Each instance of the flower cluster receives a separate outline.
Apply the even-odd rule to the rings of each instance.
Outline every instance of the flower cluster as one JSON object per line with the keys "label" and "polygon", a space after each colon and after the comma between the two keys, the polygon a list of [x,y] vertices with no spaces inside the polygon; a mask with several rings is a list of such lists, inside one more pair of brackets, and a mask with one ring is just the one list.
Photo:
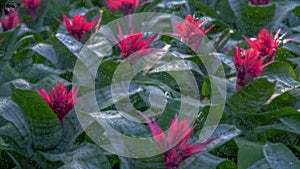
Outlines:
{"label": "flower cluster", "polygon": [[140,5],[140,4],[139,0],[105,0],[107,7],[107,8],[111,10],[111,12],[115,12],[115,11],[119,10],[125,15],[133,14],[135,11]]}
{"label": "flower cluster", "polygon": [[32,16],[35,20],[37,16],[36,12],[37,14],[37,10],[40,5],[42,1],[43,0],[21,0],[21,2],[24,6],[29,12],[31,16]]}
{"label": "flower cluster", "polygon": [[158,124],[157,122],[153,122],[145,115],[141,114],[145,119],[150,128],[156,142],[159,148],[162,153],[164,158],[165,166],[169,169],[178,168],[181,162],[195,154],[204,152],[204,147],[214,141],[216,139],[212,139],[200,144],[194,145],[187,143],[191,136],[193,131],[194,127],[189,127],[190,122],[188,119],[178,122],[178,118],[176,115],[172,122],[167,136],[165,134]]}
{"label": "flower cluster", "polygon": [[270,0],[249,0],[249,2],[253,5],[265,5],[269,4]]}
{"label": "flower cluster", "polygon": [[60,24],[62,24],[78,41],[82,42],[85,38],[86,34],[94,27],[97,22],[99,18],[97,18],[90,22],[87,22],[86,17],[79,15],[78,14],[74,15],[72,19],[70,21],[67,16],[63,13],[64,24],[62,21],[58,20]]}
{"label": "flower cluster", "polygon": [[189,15],[185,18],[185,22],[183,23],[178,23],[174,24],[174,26],[178,32],[179,33],[174,35],[177,36],[181,37],[181,40],[185,42],[190,46],[191,46],[193,50],[197,50],[198,49],[200,45],[204,35],[208,33],[214,26],[214,25],[211,26],[207,29],[203,28],[205,21],[198,21],[198,18],[195,18],[190,15]]}
{"label": "flower cluster", "polygon": [[263,64],[264,58],[260,58],[259,52],[257,50],[253,49],[249,49],[242,52],[241,53],[241,48],[238,46],[235,53],[234,63],[237,70],[237,75],[236,90],[238,91],[244,86],[251,82],[254,78],[262,74],[263,69],[265,66],[264,62]]}
{"label": "flower cluster", "polygon": [[146,49],[150,49],[150,45],[157,36],[157,34],[153,36],[146,40],[143,40],[143,31],[139,33],[134,33],[134,28],[132,27],[128,36],[126,37],[124,37],[123,32],[121,29],[120,25],[119,24],[119,29],[120,41],[117,41],[115,37],[113,35],[112,37],[117,44],[118,48],[119,47],[121,51],[120,57],[121,55],[124,59],[128,59],[128,57],[134,54],[134,57],[130,58],[131,59],[136,59],[140,57],[149,53],[150,51]]}
{"label": "flower cluster", "polygon": [[7,15],[2,16],[0,20],[2,28],[3,31],[7,31],[12,29],[16,27],[16,26],[20,24],[20,21],[18,12],[14,12],[10,13]]}
{"label": "flower cluster", "polygon": [[[235,54],[234,63],[237,70],[237,74],[236,91],[240,90],[244,86],[248,84],[256,77],[261,75],[263,71],[263,68],[274,61],[281,39],[285,36],[285,34],[278,38],[280,31],[279,29],[274,37],[265,29],[263,29],[258,36],[258,38],[253,38],[251,39],[245,38],[247,42],[250,47],[248,50],[244,50],[239,47],[237,47]],[[293,39],[287,39],[282,41],[285,43]]]}
{"label": "flower cluster", "polygon": [[67,89],[60,81],[55,87],[54,89],[51,89],[50,94],[44,89],[39,89],[37,90],[38,92],[48,104],[58,117],[62,125],[63,125],[64,119],[63,121],[64,118],[67,114],[73,107],[73,106],[79,102],[81,98],[79,97],[80,98],[77,97],[78,91],[79,89],[75,87],[72,88],[71,91],[67,92]]}

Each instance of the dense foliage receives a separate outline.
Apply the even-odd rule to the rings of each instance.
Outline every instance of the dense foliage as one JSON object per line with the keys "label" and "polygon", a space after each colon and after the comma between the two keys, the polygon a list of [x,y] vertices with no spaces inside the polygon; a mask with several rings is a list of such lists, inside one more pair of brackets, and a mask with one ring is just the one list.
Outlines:
{"label": "dense foliage", "polygon": [[[0,36],[1,41],[0,50],[0,168],[152,168],[174,168],[205,169],[210,168],[227,169],[231,168],[248,169],[296,169],[300,168],[300,27],[300,0],[273,0],[269,1],[241,0],[156,0],[148,1],[122,0],[118,1],[82,0],[1,0],[2,16],[0,20],[2,29]],[[138,14],[145,12],[160,13],[162,17],[149,17],[148,23],[170,24],[177,34],[159,34],[159,32],[147,32],[148,28],[134,29],[114,28],[119,37],[106,32],[110,39],[105,39],[102,31],[111,23],[128,14]],[[151,157],[134,158],[123,155],[127,150],[125,140],[109,139],[110,133],[103,130],[102,121],[123,135],[135,138],[146,138],[154,136],[153,142],[162,153]],[[204,62],[194,51],[202,50],[204,33],[207,37],[207,45],[213,45],[215,51],[207,53],[208,61],[219,60],[222,64],[224,77],[217,77],[210,75]],[[125,70],[143,61],[150,53],[155,53],[154,59],[157,66],[137,72],[129,82],[120,82],[133,72],[123,72],[118,82],[113,80],[118,69],[126,61]],[[214,116],[209,111],[220,106],[222,115],[215,130],[206,142],[198,138],[206,120]],[[84,75],[82,80],[78,76],[77,67],[81,60],[88,60],[86,68],[91,70],[97,61],[88,59],[101,57],[96,74]],[[191,71],[196,80],[198,97],[190,97],[187,101],[182,93],[193,90],[193,81],[181,72]],[[184,109],[182,100],[190,104],[197,103],[199,111],[185,119],[179,115],[182,109],[187,112],[194,110]],[[222,97],[226,102],[222,105],[212,103],[214,95],[213,89],[227,91]],[[90,91],[94,92],[99,113],[93,111],[87,99]],[[118,153],[110,152],[102,146],[111,143]],[[152,115],[151,120],[146,116],[149,109],[159,114]],[[183,18],[184,22],[174,22],[172,15]],[[214,86],[213,81],[226,85],[225,89]],[[92,87],[86,84],[90,78],[94,78]],[[128,103],[132,105],[134,112],[126,107]],[[174,77],[184,80],[180,85]],[[173,147],[167,145],[177,141]],[[215,62],[210,62],[210,66],[214,67]],[[166,130],[166,135],[161,134],[162,130]],[[144,122],[138,123],[134,117]],[[200,34],[190,34],[196,32],[200,30]],[[128,96],[122,94],[125,89]],[[188,89],[181,89],[182,84]],[[128,17],[128,22],[134,22]],[[140,145],[135,145],[138,151]],[[193,122],[193,126],[188,125]]]}

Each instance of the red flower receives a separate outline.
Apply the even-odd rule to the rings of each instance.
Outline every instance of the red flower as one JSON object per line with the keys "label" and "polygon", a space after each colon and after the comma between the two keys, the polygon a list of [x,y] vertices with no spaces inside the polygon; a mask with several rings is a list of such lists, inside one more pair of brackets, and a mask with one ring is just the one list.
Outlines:
{"label": "red flower", "polygon": [[129,35],[125,38],[121,29],[120,25],[118,25],[119,28],[120,42],[117,41],[114,36],[112,36],[117,45],[121,50],[121,52],[120,56],[121,56],[126,59],[133,54],[134,54],[135,57],[129,59],[135,59],[147,54],[148,54],[152,51],[149,50],[151,42],[157,37],[157,34],[153,36],[146,40],[143,40],[143,32],[138,33],[134,33],[134,28],[132,28]]}
{"label": "red flower", "polygon": [[261,75],[263,70],[263,68],[268,64],[264,64],[264,57],[260,57],[259,53],[257,50],[253,49],[246,50],[241,52],[241,48],[239,46],[236,48],[234,62],[237,71],[237,75],[236,90],[238,91],[244,86],[248,84],[256,77]]}
{"label": "red flower", "polygon": [[21,2],[27,9],[34,19],[36,19],[36,15],[37,9],[39,6],[42,0],[21,0]]}
{"label": "red flower", "polygon": [[277,39],[279,31],[273,39],[271,32],[270,34],[268,31],[269,30],[263,29],[260,33],[257,39],[255,39],[251,40],[247,38],[245,38],[247,42],[251,48],[258,51],[261,58],[262,57],[266,57],[265,62],[267,62],[274,61],[275,57],[276,54],[280,43],[279,42]]}
{"label": "red flower", "polygon": [[173,120],[171,124],[169,132],[167,137],[165,134],[158,124],[157,122],[151,122],[151,120],[147,117],[145,115],[141,114],[146,120],[150,128],[156,142],[160,150],[163,154],[164,159],[165,163],[165,166],[169,169],[177,168],[180,164],[183,161],[193,155],[199,153],[204,152],[203,148],[210,143],[216,139],[212,139],[203,143],[197,145],[187,144],[187,143],[191,136],[193,131],[194,127],[190,128],[189,126],[190,122],[189,120],[183,120],[179,123],[177,115]]}
{"label": "red flower", "polygon": [[7,15],[3,15],[0,20],[1,21],[2,29],[3,31],[7,31],[11,29],[16,27],[20,22],[19,15],[18,17],[18,12],[14,12],[12,13],[11,13]]}
{"label": "red flower", "polygon": [[75,87],[72,88],[71,91],[67,92],[67,88],[60,82],[55,86],[55,89],[51,89],[51,94],[47,93],[47,91],[43,89],[38,89],[38,91],[39,93],[48,104],[51,108],[57,115],[62,125],[63,125],[63,119],[66,114],[73,108],[73,106],[79,102],[81,98],[77,98],[78,91],[79,89]]}
{"label": "red flower", "polygon": [[249,0],[249,2],[253,5],[265,5],[269,4],[270,0]]}
{"label": "red flower", "polygon": [[57,21],[61,24],[79,41],[82,42],[84,39],[86,35],[94,26],[98,20],[98,18],[95,19],[91,22],[87,22],[86,17],[79,15],[78,14],[73,16],[71,22],[63,12],[63,18],[65,23],[64,23],[59,20]]}
{"label": "red flower", "polygon": [[125,15],[133,14],[137,8],[138,8],[140,4],[139,5],[139,0],[105,0],[107,6],[110,11],[111,9],[111,12],[114,12],[118,10],[123,11],[121,12]]}
{"label": "red flower", "polygon": [[193,50],[197,50],[200,45],[204,34],[206,34],[215,26],[213,25],[211,26],[207,29],[206,30],[203,26],[205,22],[203,21],[198,21],[198,19],[196,18],[194,18],[190,15],[188,15],[185,20],[185,23],[178,23],[174,24],[174,25],[178,32],[179,33],[175,35],[178,36],[180,36],[183,42],[185,40],[190,47],[191,45]]}

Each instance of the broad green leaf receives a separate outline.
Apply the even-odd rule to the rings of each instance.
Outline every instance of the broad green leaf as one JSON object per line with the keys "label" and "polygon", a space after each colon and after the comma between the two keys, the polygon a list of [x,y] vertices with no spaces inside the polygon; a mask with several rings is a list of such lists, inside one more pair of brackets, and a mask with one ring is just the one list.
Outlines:
{"label": "broad green leaf", "polygon": [[[192,142],[196,144],[199,143],[199,137],[201,141],[202,139],[202,135],[206,136],[207,135],[210,133],[212,134],[210,137],[210,139],[214,138],[217,140],[215,140],[204,148],[205,151],[209,151],[214,149],[222,145],[241,134],[243,132],[235,127],[236,126],[225,124],[219,124],[216,129],[215,128],[215,126],[213,126],[202,129],[200,133],[198,132],[191,138]],[[211,130],[215,129],[214,131]]]}
{"label": "broad green leaf", "polygon": [[288,43],[284,45],[284,48],[287,49],[292,52],[296,54],[299,54],[300,53],[299,44],[295,43],[294,43],[290,42],[292,43]]}
{"label": "broad green leaf", "polygon": [[[68,36],[63,34],[57,34],[57,36],[56,37],[51,35],[51,39],[49,40],[55,51],[55,52],[58,57],[57,56],[58,63],[56,66],[58,69],[65,70],[73,71],[74,66],[78,55],[78,53],[77,53],[82,44],[81,44],[71,37]],[[70,46],[73,45],[74,43],[74,46]],[[64,43],[65,41],[65,45]]]}
{"label": "broad green leaf", "polygon": [[263,159],[259,160],[249,167],[246,169],[271,169],[266,159],[265,158],[261,158]]}
{"label": "broad green leaf", "polygon": [[292,130],[295,131],[293,132],[300,135],[300,111],[298,116],[294,116],[284,117],[280,118],[280,120],[281,122]]}
{"label": "broad green leaf", "polygon": [[140,158],[136,159],[132,158],[128,158],[122,157],[120,158],[121,164],[120,168],[123,169],[140,168],[158,169],[164,169],[166,168],[164,164],[163,156],[161,155],[157,155],[157,156],[146,158]]}
{"label": "broad green leaf", "polygon": [[112,128],[121,133],[125,135],[140,136],[140,137],[145,136],[149,136],[148,129],[146,128],[149,128],[145,125],[131,121],[123,117],[123,114],[117,111],[104,111],[106,112],[96,113],[90,113],[91,117],[98,118],[100,118],[106,121]]}
{"label": "broad green leaf", "polygon": [[283,107],[285,108],[280,108],[276,110],[264,112],[262,112],[254,114],[247,115],[253,119],[253,123],[258,124],[267,124],[271,122],[275,119],[277,119],[282,117],[291,116],[300,116],[300,112],[290,107]]}
{"label": "broad green leaf", "polygon": [[275,144],[270,143],[265,145],[263,150],[264,154],[265,157],[269,164],[272,169],[298,169],[300,166],[300,162],[294,154],[284,145],[280,143],[277,143]]}
{"label": "broad green leaf", "polygon": [[6,96],[6,97],[11,95],[12,91],[11,90],[11,86],[15,87],[13,88],[28,90],[32,89],[32,84],[31,84],[27,81],[24,79],[15,79],[0,86],[0,96]]}
{"label": "broad green leaf", "polygon": [[41,80],[36,84],[34,85],[38,88],[41,89],[45,88],[46,89],[52,88],[58,84],[60,82],[64,84],[66,86],[71,84],[71,83],[64,79],[56,75],[52,75],[54,74],[50,75],[46,77]]}
{"label": "broad green leaf", "polygon": [[17,78],[17,72],[8,64],[6,64],[2,67],[1,65],[0,72],[0,85],[1,85],[6,82],[10,81],[16,78]]}
{"label": "broad green leaf", "polygon": [[271,111],[281,109],[283,107],[287,107],[289,106],[297,109],[297,103],[299,99],[299,96],[297,96],[297,90],[300,91],[297,89],[293,89],[295,90],[290,90],[286,92],[282,93],[280,93],[280,95],[272,99],[271,102],[263,107],[261,112],[266,111]]}
{"label": "broad green leaf", "polygon": [[[295,131],[287,126],[281,123],[275,123],[277,124],[273,124],[261,126],[257,126],[254,130],[255,133],[257,134],[261,134],[265,136],[266,137],[271,138],[275,136],[276,135],[280,135],[281,133],[281,135],[288,132],[294,133]],[[296,132],[298,133],[297,130]]]}
{"label": "broad green leaf", "polygon": [[3,35],[5,40],[2,45],[3,45],[7,48],[3,49],[5,50],[5,55],[3,57],[4,60],[8,60],[11,59],[12,56],[16,50],[17,50],[18,46],[16,46],[17,40],[18,35],[21,27],[19,26],[18,26],[12,30],[9,31],[3,34],[0,38],[3,39]]}
{"label": "broad green leaf", "polygon": [[5,140],[8,145],[8,146],[6,149],[8,148],[12,150],[17,152],[19,154],[23,155],[28,156],[33,154],[33,151],[31,145],[30,139],[30,135],[23,136],[17,128],[11,123],[8,123],[0,127],[0,136]]}
{"label": "broad green leaf", "polygon": [[44,78],[49,75],[60,75],[66,72],[66,71],[55,69],[51,67],[47,66],[43,64],[33,64],[26,72],[26,77],[31,79],[34,80],[42,80],[40,79]]}
{"label": "broad green leaf", "polygon": [[72,37],[64,34],[59,33],[57,34],[56,35],[57,39],[61,41],[73,54],[77,55],[79,51],[82,47],[82,44]]}
{"label": "broad green leaf", "polygon": [[256,113],[268,100],[272,95],[274,91],[275,87],[275,83],[270,83],[267,79],[261,78],[262,79],[257,79],[250,84],[244,87],[238,92],[233,95],[228,99],[227,104],[229,108],[232,112],[236,114],[247,113]]}
{"label": "broad green leaf", "polygon": [[78,140],[77,140],[80,135],[84,132],[81,125],[78,120],[78,118],[75,112],[71,110],[64,118],[64,124],[63,137],[60,143],[57,145],[56,150],[60,152],[64,152],[72,150],[75,146],[80,143]]}
{"label": "broad green leaf", "polygon": [[241,32],[244,36],[250,37],[257,36],[257,35],[263,28],[270,29],[274,26],[275,22],[274,21],[274,17],[276,9],[276,5],[274,4],[270,4],[272,5],[260,7],[262,6],[246,6],[241,9],[241,17],[238,24],[242,31]]}
{"label": "broad green leaf", "polygon": [[13,93],[12,98],[22,109],[26,116],[28,124],[29,129],[33,140],[34,148],[39,149],[50,149],[55,147],[59,143],[62,138],[62,127],[59,121],[57,115],[53,111],[38,93],[37,91],[23,90],[16,89]]}
{"label": "broad green leaf", "polygon": [[233,61],[232,58],[231,58],[224,54],[220,53],[213,53],[214,56],[218,58],[221,62],[225,64],[234,70],[235,70],[235,66]]}
{"label": "broad green leaf", "polygon": [[278,24],[284,20],[290,12],[294,10],[297,6],[300,6],[300,2],[299,1],[289,0],[276,0],[276,8],[277,6],[276,12],[274,17],[275,21],[274,19],[275,24]]}
{"label": "broad green leaf", "polygon": [[296,75],[293,69],[288,63],[280,62],[275,62],[266,67],[267,68],[263,71],[268,74],[262,77],[266,77],[269,81],[273,82],[277,82],[277,86],[276,87],[279,92],[281,91],[285,91],[290,90],[296,88],[300,86],[300,82],[296,81]]}
{"label": "broad green leaf", "polygon": [[56,65],[58,62],[57,56],[55,51],[52,45],[47,44],[43,43],[40,43],[36,45],[31,48],[33,50],[43,57],[48,60],[54,65]]}
{"label": "broad green leaf", "polygon": [[19,106],[12,101],[7,99],[0,99],[0,115],[5,119],[13,124],[20,133],[22,136],[26,138],[29,143],[30,141],[29,135],[30,137],[29,129],[27,124],[26,119],[22,111]]}
{"label": "broad green leaf", "polygon": [[224,21],[228,24],[233,24],[235,23],[237,19],[236,15],[238,15],[239,11],[232,11],[235,10],[231,7],[233,7],[237,4],[233,4],[231,1],[233,0],[217,0],[217,1],[215,5],[215,11],[217,11],[218,17],[219,18]]}
{"label": "broad green leaf", "polygon": [[236,142],[239,148],[238,153],[238,168],[241,169],[247,169],[250,165],[264,157],[263,154],[262,150],[263,148],[263,144],[246,140],[242,138],[235,138]]}
{"label": "broad green leaf", "polygon": [[226,161],[226,159],[218,157],[208,153],[202,153],[204,154],[194,155],[194,156],[189,158],[182,162],[180,166],[181,168],[192,169],[216,169],[219,164],[225,161]]}
{"label": "broad green leaf", "polygon": [[109,162],[104,154],[104,151],[96,145],[87,143],[84,143],[73,150],[69,152],[65,152],[60,154],[53,154],[41,152],[39,153],[47,159],[54,162],[61,162],[65,164],[59,168],[63,168],[67,169],[72,168],[94,168],[109,169],[111,168]]}
{"label": "broad green leaf", "polygon": [[175,61],[171,61],[150,71],[149,73],[167,72],[176,71],[181,71],[192,70],[198,73],[203,76],[204,75],[200,68],[194,62],[187,60],[184,61],[180,60],[173,60]]}
{"label": "broad green leaf", "polygon": [[83,58],[87,57],[86,47],[88,49],[95,53],[98,59],[111,54],[112,43],[110,42],[109,41],[105,36],[101,34],[102,30],[100,29],[98,33],[95,33],[97,34],[91,36],[91,37],[88,41],[86,45],[80,52],[81,58]]}

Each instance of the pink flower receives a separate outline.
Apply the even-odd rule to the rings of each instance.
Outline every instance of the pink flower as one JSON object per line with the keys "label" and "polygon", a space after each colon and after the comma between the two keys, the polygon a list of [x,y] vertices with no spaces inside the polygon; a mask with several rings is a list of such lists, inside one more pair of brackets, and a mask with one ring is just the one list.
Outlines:
{"label": "pink flower", "polygon": [[5,31],[12,30],[10,29],[17,27],[15,26],[19,25],[20,21],[18,14],[18,12],[15,12],[11,13],[7,15],[3,15],[0,20],[2,26],[2,30]]}
{"label": "pink flower", "polygon": [[249,0],[249,2],[253,5],[265,5],[269,4],[270,0]]}
{"label": "pink flower", "polygon": [[167,137],[160,127],[157,122],[151,122],[151,120],[146,116],[142,114],[141,114],[146,120],[150,128],[156,142],[160,150],[163,154],[165,165],[168,169],[178,168],[181,162],[195,154],[199,153],[204,152],[204,147],[216,139],[212,139],[203,143],[196,145],[189,144],[187,143],[191,136],[193,131],[194,127],[190,128],[189,126],[190,122],[189,120],[183,120],[180,122],[178,122],[178,118],[176,115],[172,122],[170,128],[168,135]]}
{"label": "pink flower", "polygon": [[236,90],[238,91],[243,87],[251,82],[254,78],[259,76],[263,73],[263,68],[268,64],[264,64],[264,57],[260,57],[259,53],[258,51],[254,49],[250,49],[243,51],[242,52],[239,46],[236,48],[234,62],[237,72]]}
{"label": "pink flower", "polygon": [[[265,57],[265,63],[270,63],[268,62],[274,61],[280,42],[278,39],[278,38],[280,31],[279,29],[273,39],[271,32],[270,34],[268,31],[269,30],[263,29],[258,36],[258,38],[255,38],[252,40],[245,38],[250,47],[255,50],[259,52],[260,57]],[[282,42],[285,43],[293,39],[287,39]],[[282,39],[285,35],[284,33],[279,39]]]}
{"label": "pink flower", "polygon": [[94,26],[98,20],[99,18],[94,19],[92,22],[87,22],[86,17],[79,15],[78,14],[73,16],[72,20],[69,20],[65,14],[63,12],[63,15],[64,23],[59,20],[57,21],[61,24],[79,41],[82,42],[84,39],[86,35]]}
{"label": "pink flower", "polygon": [[26,9],[27,7],[27,9],[34,19],[36,19],[37,16],[36,15],[37,9],[40,5],[42,0],[21,0],[21,2],[24,6]]}
{"label": "pink flower", "polygon": [[105,0],[107,7],[111,12],[114,12],[118,10],[123,11],[121,12],[125,15],[133,14],[137,8],[138,8],[140,4],[139,5],[139,0]]}
{"label": "pink flower", "polygon": [[39,93],[48,104],[51,108],[57,115],[62,125],[63,125],[63,119],[66,114],[73,108],[73,106],[79,102],[81,98],[77,98],[78,91],[79,89],[75,87],[72,88],[71,91],[67,92],[67,88],[60,82],[55,86],[55,88],[50,90],[51,94],[47,93],[47,91],[43,89],[39,89],[37,90]]}
{"label": "pink flower", "polygon": [[194,18],[190,15],[189,14],[186,18],[184,23],[178,23],[174,24],[174,26],[177,30],[178,32],[179,33],[175,35],[181,37],[182,41],[186,41],[189,46],[193,46],[192,47],[193,50],[197,50],[201,43],[203,36],[204,35],[208,33],[214,26],[214,25],[211,26],[207,29],[206,30],[203,26],[205,22],[203,21],[198,21],[198,19],[196,18]]}
{"label": "pink flower", "polygon": [[118,25],[120,38],[120,42],[117,41],[114,36],[112,36],[117,45],[121,50],[121,52],[120,56],[121,56],[126,59],[133,54],[134,54],[135,57],[129,59],[135,59],[147,54],[148,54],[152,51],[150,50],[146,50],[150,48],[150,45],[152,42],[157,36],[157,34],[153,36],[146,40],[143,40],[143,32],[138,33],[134,33],[134,29],[133,27],[130,31],[130,34],[125,38],[121,29],[120,25]]}

